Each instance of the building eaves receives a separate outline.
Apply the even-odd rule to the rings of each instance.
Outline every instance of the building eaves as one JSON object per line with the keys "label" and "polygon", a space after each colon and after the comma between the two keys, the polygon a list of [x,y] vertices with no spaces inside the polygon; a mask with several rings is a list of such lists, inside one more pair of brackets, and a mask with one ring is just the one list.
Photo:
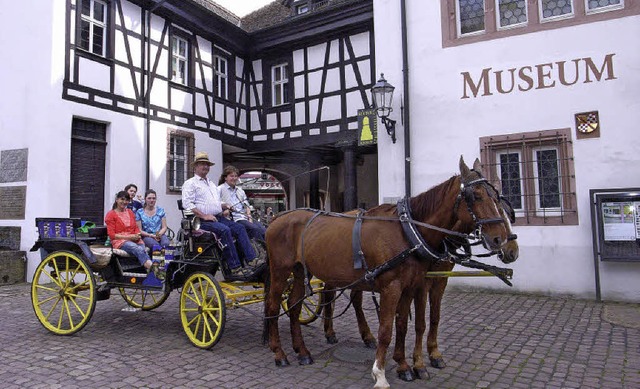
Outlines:
{"label": "building eaves", "polygon": [[263,7],[247,15],[241,19],[240,27],[247,32],[251,33],[280,25],[313,17],[315,15],[349,3],[355,3],[364,1],[362,0],[325,0],[312,2],[309,12],[297,15],[293,14],[291,7],[291,1],[281,0],[276,0]]}

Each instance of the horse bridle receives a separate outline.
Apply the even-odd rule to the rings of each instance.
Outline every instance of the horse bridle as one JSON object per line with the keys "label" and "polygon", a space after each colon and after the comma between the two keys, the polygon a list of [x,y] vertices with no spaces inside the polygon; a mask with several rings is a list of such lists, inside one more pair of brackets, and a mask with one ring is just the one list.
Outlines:
{"label": "horse bridle", "polygon": [[[507,213],[511,222],[515,222],[515,213],[508,200],[500,194],[500,193],[486,178],[482,177],[480,173],[472,170],[478,174],[479,178],[466,182],[461,181],[459,194],[457,196],[453,211],[456,215],[461,201],[464,199],[467,206],[467,210],[471,216],[474,223],[474,235],[479,238],[482,234],[482,226],[488,224],[506,223],[502,217],[479,219],[473,210],[473,205],[475,201],[473,192],[473,188],[478,185],[483,185],[489,193],[489,187],[496,194],[496,198],[490,195],[493,200],[497,201],[499,206]],[[507,241],[518,239],[516,234],[510,233],[507,237]],[[483,246],[490,251],[483,239],[482,241]],[[507,211],[506,207],[510,208]]]}

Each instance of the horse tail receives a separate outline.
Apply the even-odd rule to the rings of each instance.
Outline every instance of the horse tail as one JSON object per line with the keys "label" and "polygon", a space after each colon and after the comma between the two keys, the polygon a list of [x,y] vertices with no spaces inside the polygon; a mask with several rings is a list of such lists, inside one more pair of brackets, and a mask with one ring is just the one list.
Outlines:
{"label": "horse tail", "polygon": [[267,299],[269,298],[270,282],[271,277],[270,274],[269,257],[267,254],[266,261],[267,267],[264,273],[264,295],[265,300],[263,304],[264,312],[263,324],[262,341],[263,345],[267,344],[269,340],[268,321],[267,314],[268,316],[267,309]]}

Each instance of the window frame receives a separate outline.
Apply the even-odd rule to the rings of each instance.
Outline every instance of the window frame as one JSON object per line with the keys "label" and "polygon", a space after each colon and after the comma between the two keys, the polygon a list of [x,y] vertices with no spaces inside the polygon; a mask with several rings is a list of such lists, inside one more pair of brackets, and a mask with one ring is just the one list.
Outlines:
{"label": "window frame", "polygon": [[[169,129],[167,136],[167,153],[166,176],[166,190],[167,194],[172,194],[181,193],[183,182],[190,178],[191,172],[190,167],[194,159],[195,147],[195,137],[193,133],[181,130],[173,130]],[[185,152],[184,157],[176,158],[172,145],[176,143],[171,141],[176,138],[183,138],[185,142],[184,141]],[[178,185],[177,180],[176,169],[174,164],[176,160],[184,161],[184,181]]]}
{"label": "window frame", "polygon": [[[500,23],[501,18],[500,7],[500,0],[495,0],[495,5],[497,12],[495,12],[495,20],[497,31],[501,31],[518,28],[525,26],[529,24],[529,7],[525,5],[524,12],[525,10],[526,21],[514,24],[511,24],[503,27]],[[521,0],[524,1],[527,5],[527,0]]]}
{"label": "window frame", "polygon": [[[571,130],[567,128],[552,130],[548,130],[493,136],[480,137],[480,152],[487,178],[498,188],[502,188],[501,178],[500,155],[518,153],[519,157],[521,209],[515,209],[517,218],[515,225],[578,225],[578,215],[574,164],[573,157],[573,142],[571,138]],[[560,207],[541,208],[541,194],[537,170],[537,151],[554,149],[557,153],[558,187],[558,192]]]}
{"label": "window frame", "polygon": [[538,16],[541,23],[547,23],[567,19],[574,18],[576,10],[574,0],[564,0],[569,2],[571,6],[571,12],[566,14],[557,15],[557,16],[544,17],[544,13],[543,6],[544,1],[551,1],[549,0],[537,0],[538,6]]}
{"label": "window frame", "polygon": [[450,47],[536,32],[595,22],[603,21],[635,15],[640,15],[640,0],[621,0],[621,4],[603,7],[596,10],[588,10],[588,0],[572,0],[572,16],[561,15],[563,17],[547,18],[541,21],[540,8],[541,0],[526,0],[527,23],[518,24],[506,27],[500,27],[499,16],[499,0],[484,0],[484,31],[460,35],[460,21],[459,0],[440,0],[441,12],[442,47]]}
{"label": "window frame", "polygon": [[[188,87],[193,86],[193,68],[192,47],[191,39],[184,33],[176,29],[172,29],[170,36],[169,51],[169,79],[172,83]],[[183,40],[186,44],[186,55],[183,57],[178,57],[185,60],[185,69],[184,82],[181,82],[177,75],[174,75],[174,59],[176,56],[174,53],[174,46],[175,48],[174,40]]]}
{"label": "window frame", "polygon": [[[290,90],[290,63],[287,61],[278,61],[277,63],[270,66],[270,73],[271,107],[278,107],[287,105],[291,103]],[[275,79],[276,69],[282,69],[281,74],[283,74],[285,78],[278,80]],[[279,89],[281,92],[282,102],[276,102],[276,94]]]}
{"label": "window frame", "polygon": [[[97,57],[107,59],[111,57],[112,50],[111,43],[113,40],[112,34],[114,30],[112,12],[112,4],[111,0],[79,0],[76,6],[75,47],[82,52]],[[95,26],[103,27],[102,46],[102,53],[97,53],[93,51],[94,39],[94,32]],[[89,33],[88,48],[82,47],[82,26],[83,22],[89,23]],[[94,18],[95,2],[104,5],[104,21],[100,21]],[[89,16],[83,14],[82,9],[84,3],[89,3],[90,12]]]}
{"label": "window frame", "polygon": [[615,4],[603,7],[594,8],[593,10],[590,10],[588,4],[590,0],[584,0],[585,14],[589,15],[616,10],[625,8],[625,0],[620,0],[620,4]]}
{"label": "window frame", "polygon": [[[214,63],[213,67],[214,73],[214,84],[215,96],[221,99],[228,100],[230,99],[230,88],[229,81],[231,77],[230,76],[229,66],[231,61],[225,56],[218,54],[214,55]],[[219,62],[225,62],[225,72],[219,71],[218,66]],[[225,81],[225,86],[223,90],[221,87],[221,81],[223,78]]]}
{"label": "window frame", "polygon": [[[457,32],[457,37],[463,37],[474,36],[484,34],[487,28],[486,19],[483,24],[483,29],[475,31],[468,33],[462,33],[462,23],[459,17],[461,15],[460,6],[460,0],[455,0],[455,10],[456,20],[455,20]],[[484,14],[486,15],[487,10],[486,9],[486,2],[492,0],[482,0]]]}

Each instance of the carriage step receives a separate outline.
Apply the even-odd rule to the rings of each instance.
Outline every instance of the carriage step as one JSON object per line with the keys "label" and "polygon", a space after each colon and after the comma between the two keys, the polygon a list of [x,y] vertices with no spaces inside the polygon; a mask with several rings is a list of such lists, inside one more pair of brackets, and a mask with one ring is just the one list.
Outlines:
{"label": "carriage step", "polygon": [[124,272],[121,274],[126,277],[127,277],[146,278],[148,275],[145,271],[145,273]]}

